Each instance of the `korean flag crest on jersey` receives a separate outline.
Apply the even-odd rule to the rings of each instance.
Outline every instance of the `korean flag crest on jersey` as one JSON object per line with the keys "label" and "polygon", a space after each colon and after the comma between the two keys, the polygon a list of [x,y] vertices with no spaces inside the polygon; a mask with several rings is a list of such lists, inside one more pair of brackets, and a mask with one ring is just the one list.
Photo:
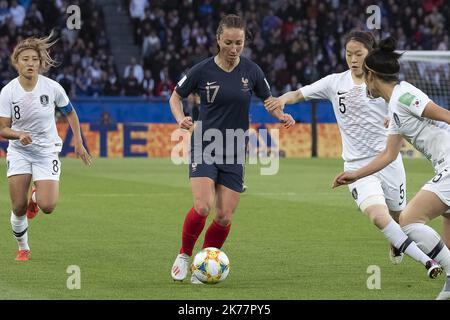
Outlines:
{"label": "korean flag crest on jersey", "polygon": [[43,106],[44,106],[48,105],[49,101],[49,99],[48,95],[41,95],[40,97],[40,101]]}

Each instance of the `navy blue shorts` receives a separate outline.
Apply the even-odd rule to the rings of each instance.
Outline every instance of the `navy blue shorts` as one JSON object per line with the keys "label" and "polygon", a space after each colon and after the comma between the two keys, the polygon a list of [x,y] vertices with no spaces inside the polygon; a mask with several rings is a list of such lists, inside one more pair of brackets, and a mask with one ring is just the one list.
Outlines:
{"label": "navy blue shorts", "polygon": [[200,177],[207,177],[212,179],[216,184],[220,184],[234,191],[241,193],[243,192],[243,188],[244,164],[208,164],[204,163],[198,164],[193,162],[189,164],[189,178]]}

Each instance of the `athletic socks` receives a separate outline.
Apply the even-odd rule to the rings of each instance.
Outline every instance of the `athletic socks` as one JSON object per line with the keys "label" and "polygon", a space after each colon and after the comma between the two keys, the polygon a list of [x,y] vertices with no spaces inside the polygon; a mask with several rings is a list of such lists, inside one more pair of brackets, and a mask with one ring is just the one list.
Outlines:
{"label": "athletic socks", "polygon": [[399,225],[393,220],[382,230],[382,231],[391,244],[401,252],[404,252],[415,260],[421,262],[424,266],[431,258],[425,254],[417,245],[417,244],[410,239],[408,237]]}
{"label": "athletic socks", "polygon": [[11,213],[11,224],[14,236],[18,244],[19,248],[19,250],[30,250],[30,249],[28,245],[28,221],[26,215],[20,216],[21,217],[17,216],[12,212]]}
{"label": "athletic socks", "polygon": [[213,220],[206,232],[205,237],[204,243],[202,248],[213,247],[220,249],[223,245],[229,233],[231,226],[231,224],[228,225],[224,227],[219,224],[214,220]]}
{"label": "athletic socks", "polygon": [[182,248],[180,249],[180,253],[184,253],[190,256],[192,255],[192,252],[196,242],[204,227],[207,217],[208,216],[202,216],[193,208],[191,208],[186,217],[184,221],[182,235]]}
{"label": "athletic socks", "polygon": [[448,248],[444,245],[439,235],[435,230],[428,226],[424,224],[418,223],[413,223],[403,227],[404,232],[414,241],[416,242],[419,248],[427,254],[432,259],[438,262],[443,268],[448,276],[450,275],[450,252]]}

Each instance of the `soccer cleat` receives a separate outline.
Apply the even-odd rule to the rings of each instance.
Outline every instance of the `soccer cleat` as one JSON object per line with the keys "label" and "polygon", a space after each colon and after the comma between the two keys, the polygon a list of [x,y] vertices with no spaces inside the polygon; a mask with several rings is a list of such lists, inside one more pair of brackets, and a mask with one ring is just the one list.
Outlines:
{"label": "soccer cleat", "polygon": [[31,195],[29,200],[27,209],[26,214],[28,219],[32,219],[38,214],[39,210],[37,203],[32,200],[32,196],[36,191],[36,189],[33,185]]}
{"label": "soccer cleat", "polygon": [[199,280],[198,279],[198,278],[193,275],[195,274],[192,274],[191,277],[191,284],[204,284]]}
{"label": "soccer cleat", "polygon": [[17,253],[17,255],[15,259],[17,261],[27,261],[31,259],[29,255],[30,255],[30,250],[18,250]]}
{"label": "soccer cleat", "polygon": [[450,276],[447,275],[446,283],[445,283],[443,288],[442,290],[436,298],[436,300],[450,300]]}
{"label": "soccer cleat", "polygon": [[390,261],[395,265],[399,264],[402,262],[404,255],[404,253],[403,253],[392,245],[390,245],[389,254]]}
{"label": "soccer cleat", "polygon": [[189,264],[190,258],[187,254],[183,253],[182,254],[178,254],[172,268],[171,273],[172,279],[175,281],[183,281],[186,277],[188,273],[189,268]]}
{"label": "soccer cleat", "polygon": [[425,267],[426,267],[428,276],[432,279],[434,279],[440,275],[443,271],[442,267],[434,260],[429,260],[428,262],[427,260]]}

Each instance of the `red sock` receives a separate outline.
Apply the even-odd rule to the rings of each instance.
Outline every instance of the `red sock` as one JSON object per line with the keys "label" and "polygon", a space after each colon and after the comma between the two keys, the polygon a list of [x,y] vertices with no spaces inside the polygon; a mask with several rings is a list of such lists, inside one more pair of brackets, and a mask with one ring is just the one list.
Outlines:
{"label": "red sock", "polygon": [[191,208],[186,217],[184,221],[183,227],[182,238],[182,248],[180,249],[180,253],[185,253],[190,256],[192,255],[192,252],[196,242],[204,227],[207,218],[206,216],[202,216],[193,208]]}
{"label": "red sock", "polygon": [[219,224],[214,220],[213,220],[206,232],[205,237],[204,243],[202,248],[213,247],[220,249],[223,245],[229,233],[231,226],[231,224],[227,225],[229,226],[224,227]]}

